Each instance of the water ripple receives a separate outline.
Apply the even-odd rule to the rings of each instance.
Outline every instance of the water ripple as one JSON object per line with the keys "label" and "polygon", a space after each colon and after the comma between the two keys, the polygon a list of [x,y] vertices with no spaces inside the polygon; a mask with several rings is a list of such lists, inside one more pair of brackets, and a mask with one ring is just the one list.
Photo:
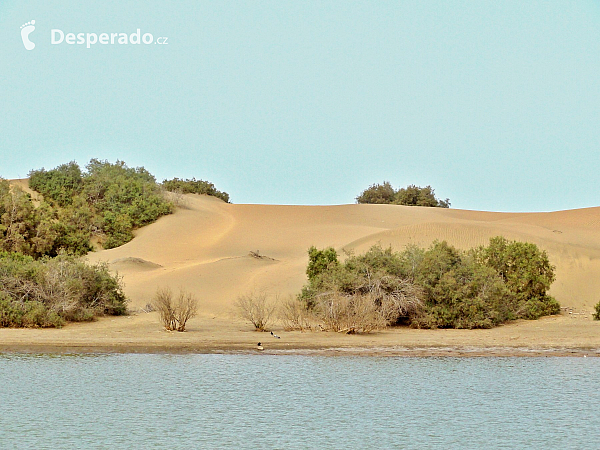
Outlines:
{"label": "water ripple", "polygon": [[448,448],[596,448],[600,422],[600,358],[427,358],[290,356],[274,355],[12,355],[0,355],[0,448],[91,448],[95,449],[140,448]]}

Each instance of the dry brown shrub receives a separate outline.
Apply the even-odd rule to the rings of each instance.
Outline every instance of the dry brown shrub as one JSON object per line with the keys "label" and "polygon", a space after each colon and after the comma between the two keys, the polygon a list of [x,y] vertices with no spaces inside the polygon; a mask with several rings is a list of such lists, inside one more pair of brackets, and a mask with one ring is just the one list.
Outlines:
{"label": "dry brown shrub", "polygon": [[372,296],[359,294],[351,295],[344,295],[338,292],[334,292],[320,297],[318,304],[317,313],[318,317],[323,321],[324,329],[337,332],[354,333],[367,333],[387,327],[388,322]]}
{"label": "dry brown shrub", "polygon": [[367,283],[352,294],[333,291],[320,294],[316,297],[317,303],[315,314],[323,323],[324,329],[338,332],[355,333],[368,333],[385,328],[404,317],[417,315],[423,309],[422,294],[421,289],[409,282],[395,277],[389,277],[374,278],[368,277]]}
{"label": "dry brown shrub", "polygon": [[279,317],[286,331],[293,331],[291,330],[302,331],[311,330],[315,328],[315,319],[314,314],[307,310],[306,306],[300,301],[292,296],[289,296],[281,305],[279,311]]}
{"label": "dry brown shrub", "polygon": [[181,291],[178,297],[178,300],[175,307],[175,319],[178,325],[177,331],[185,331],[185,327],[188,320],[196,316],[198,308],[198,303],[196,298],[193,294]]}
{"label": "dry brown shrub", "polygon": [[235,307],[237,311],[238,316],[252,323],[257,331],[265,331],[271,320],[276,309],[276,301],[279,299],[277,295],[273,301],[268,294],[264,292],[257,293],[252,292],[238,297],[235,303]]}
{"label": "dry brown shrub", "polygon": [[168,202],[172,203],[175,207],[183,209],[190,209],[190,204],[189,200],[180,190],[172,191],[168,191],[162,187],[162,192],[163,196]]}
{"label": "dry brown shrub", "polygon": [[402,317],[413,316],[418,315],[422,310],[424,306],[422,289],[408,280],[390,276],[384,276],[380,278],[373,278],[369,277],[369,281],[366,287],[366,291],[368,295],[373,297],[373,301],[379,306],[381,312],[388,322],[393,323]]}
{"label": "dry brown shrub", "polygon": [[161,321],[166,330],[172,331],[174,330],[182,332],[185,331],[186,323],[197,314],[198,305],[197,298],[192,294],[181,289],[175,301],[173,298],[173,294],[170,288],[158,288],[152,303],[153,308],[158,311]]}

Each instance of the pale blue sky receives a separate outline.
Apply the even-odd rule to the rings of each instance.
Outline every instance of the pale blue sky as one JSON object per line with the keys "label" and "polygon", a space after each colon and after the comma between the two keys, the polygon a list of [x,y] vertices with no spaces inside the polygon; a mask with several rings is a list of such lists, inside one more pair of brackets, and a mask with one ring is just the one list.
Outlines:
{"label": "pale blue sky", "polygon": [[[0,175],[9,178],[25,176],[31,168],[50,168],[73,159],[84,165],[91,157],[125,160],[131,166],[143,165],[160,179],[176,176],[208,179],[231,194],[233,203],[331,204],[348,203],[367,185],[388,179],[395,186],[431,184],[441,198],[449,197],[456,208],[504,211],[543,211],[600,205],[600,1],[399,1],[387,2],[363,1],[230,1],[0,1]],[[50,30],[55,28],[68,32],[145,32],[168,37],[168,45],[50,45]],[[36,30],[30,35],[37,48],[26,52],[20,40],[20,25],[35,18]]]}

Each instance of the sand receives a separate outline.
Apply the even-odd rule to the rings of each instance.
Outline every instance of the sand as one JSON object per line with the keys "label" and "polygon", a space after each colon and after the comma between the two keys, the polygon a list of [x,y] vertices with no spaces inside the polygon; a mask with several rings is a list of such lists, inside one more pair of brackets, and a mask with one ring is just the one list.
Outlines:
{"label": "sand", "polygon": [[[266,352],[303,352],[375,354],[461,354],[475,355],[496,354],[574,354],[597,355],[600,348],[600,322],[592,320],[593,307],[600,299],[600,207],[545,213],[501,213],[385,205],[296,206],[227,204],[213,197],[186,194],[184,207],[137,232],[131,242],[119,248],[94,252],[87,257],[92,262],[105,261],[123,277],[132,315],[124,317],[106,317],[92,323],[70,324],[62,329],[0,329],[0,350],[39,351],[82,351],[187,352],[256,351],[256,342],[262,341]],[[318,247],[333,246],[341,253],[348,251],[363,252],[376,243],[399,250],[409,243],[426,246],[438,238],[463,249],[482,244],[495,235],[533,242],[545,249],[556,268],[557,279],[550,291],[564,307],[561,315],[534,321],[519,321],[489,330],[418,330],[401,328],[365,335],[348,335],[320,332],[285,332],[277,323],[272,328],[282,339],[273,339],[269,334],[256,332],[233,314],[233,304],[237,296],[253,291],[268,291],[284,297],[296,294],[306,281],[307,250],[312,244]],[[196,294],[200,301],[200,315],[189,322],[187,333],[166,332],[160,327],[157,312],[143,313],[157,287],[169,286],[175,290],[181,287]],[[257,252],[264,257],[256,258],[250,252]]]}

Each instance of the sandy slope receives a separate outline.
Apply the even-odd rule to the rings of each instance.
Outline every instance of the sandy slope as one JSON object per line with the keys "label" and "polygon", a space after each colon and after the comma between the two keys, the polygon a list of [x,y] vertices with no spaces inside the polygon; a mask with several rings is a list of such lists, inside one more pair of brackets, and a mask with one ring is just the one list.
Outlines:
{"label": "sandy slope", "polygon": [[[137,232],[135,240],[119,248],[90,253],[89,261],[106,261],[123,276],[133,312],[146,306],[158,286],[182,287],[195,293],[201,301],[200,316],[190,322],[189,333],[174,335],[161,330],[155,313],[139,313],[127,318],[107,318],[92,324],[69,325],[64,330],[0,330],[0,347],[68,347],[184,349],[205,350],[224,348],[245,349],[266,338],[231,316],[232,305],[238,295],[254,290],[266,290],[283,295],[296,294],[304,283],[308,246],[333,246],[339,250],[362,252],[377,243],[399,249],[409,243],[427,245],[437,238],[462,248],[486,243],[489,237],[499,235],[535,243],[547,251],[557,270],[557,279],[551,292],[567,310],[561,316],[532,322],[522,321],[492,330],[395,330],[368,336],[341,336],[334,333],[284,333],[285,339],[274,341],[269,346],[284,350],[292,348],[425,346],[490,347],[561,347],[600,348],[600,324],[591,320],[592,306],[600,300],[600,208],[543,213],[502,213],[380,205],[295,206],[247,205],[227,204],[212,197],[186,195],[186,207]],[[266,258],[250,257],[250,251],[257,251]]]}

